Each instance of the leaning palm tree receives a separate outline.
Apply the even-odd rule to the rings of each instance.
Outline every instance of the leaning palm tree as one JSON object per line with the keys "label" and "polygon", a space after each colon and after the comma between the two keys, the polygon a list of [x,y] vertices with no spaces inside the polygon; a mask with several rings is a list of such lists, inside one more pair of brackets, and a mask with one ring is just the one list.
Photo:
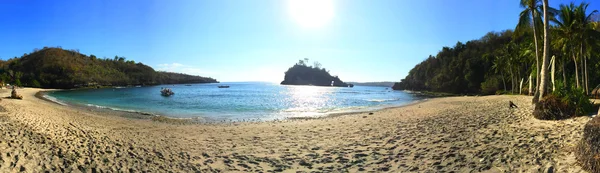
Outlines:
{"label": "leaning palm tree", "polygon": [[[547,67],[549,63],[549,52],[550,44],[549,23],[548,5],[549,7],[548,0],[543,0],[543,7],[544,23],[544,27],[543,32],[544,30],[543,39],[544,37],[543,54],[543,59],[540,76],[540,85],[538,89],[539,91],[539,96],[538,100],[542,100],[545,95],[546,95],[548,79],[548,69]],[[536,101],[534,97],[534,102]]]}
{"label": "leaning palm tree", "polygon": [[[525,9],[520,13],[519,18],[519,22],[515,31],[519,33],[530,27],[533,29],[534,45],[536,65],[536,86],[539,86],[540,82],[540,78],[538,77],[540,73],[540,67],[538,51],[538,43],[537,39],[538,37],[536,29],[537,29],[536,25],[540,27],[541,21],[541,17],[540,15],[542,8],[540,4],[540,0],[520,0],[520,6]],[[536,89],[534,98],[539,93]]]}

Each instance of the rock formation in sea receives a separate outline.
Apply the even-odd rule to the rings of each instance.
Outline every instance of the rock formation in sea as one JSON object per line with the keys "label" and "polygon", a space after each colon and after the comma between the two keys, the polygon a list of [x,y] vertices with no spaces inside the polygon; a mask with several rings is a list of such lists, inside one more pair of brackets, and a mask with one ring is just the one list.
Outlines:
{"label": "rock formation in sea", "polygon": [[303,85],[326,86],[349,87],[351,86],[344,82],[337,76],[333,76],[329,74],[329,71],[321,67],[320,63],[316,62],[311,66],[306,65],[308,60],[309,59],[304,59],[306,60],[301,60],[293,66],[286,71],[284,79],[281,83],[283,85]]}

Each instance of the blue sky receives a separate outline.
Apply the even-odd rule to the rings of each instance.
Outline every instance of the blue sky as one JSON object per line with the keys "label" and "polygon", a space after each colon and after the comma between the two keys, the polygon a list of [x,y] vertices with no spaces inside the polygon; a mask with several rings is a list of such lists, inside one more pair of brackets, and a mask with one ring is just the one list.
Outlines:
{"label": "blue sky", "polygon": [[[327,11],[332,13],[325,22],[316,27],[307,27],[297,19],[298,13],[289,12],[297,9],[286,0],[220,0],[216,1],[190,0],[91,0],[55,1],[1,0],[0,5],[0,59],[6,59],[24,54],[45,46],[61,46],[66,49],[79,49],[81,53],[111,58],[117,55],[149,65],[158,70],[172,71],[213,77],[221,81],[265,81],[280,82],[286,70],[300,59],[307,58],[311,61],[318,61],[334,75],[339,75],[343,81],[398,81],[406,76],[410,69],[430,55],[435,55],[444,46],[452,46],[458,41],[464,42],[479,38],[489,31],[498,31],[514,28],[521,10],[517,1],[491,0],[454,0],[450,1],[430,0],[409,1],[389,0],[333,0]],[[553,7],[570,1],[549,0]],[[600,9],[599,4],[592,2],[588,10]],[[325,17],[318,13],[309,20],[320,20]]]}

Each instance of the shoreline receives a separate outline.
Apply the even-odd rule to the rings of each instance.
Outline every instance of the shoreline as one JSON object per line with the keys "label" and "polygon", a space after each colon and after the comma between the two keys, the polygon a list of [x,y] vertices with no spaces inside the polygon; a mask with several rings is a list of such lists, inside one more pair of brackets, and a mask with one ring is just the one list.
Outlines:
{"label": "shoreline", "polygon": [[[44,96],[55,98],[46,94],[49,92],[53,92],[51,91],[40,91],[35,94],[35,97],[44,101],[51,103],[53,103],[59,106],[63,106],[79,110],[82,110],[92,112],[109,112],[115,114],[123,115],[123,117],[135,118],[140,119],[150,119],[155,116],[162,116],[149,113],[133,111],[120,110],[116,110],[106,107],[100,107],[85,105],[81,105],[61,102],[57,100],[57,101],[48,98]],[[133,115],[137,115],[138,116],[133,116]]]}
{"label": "shoreline", "polygon": [[399,108],[406,107],[429,101],[431,99],[429,98],[423,98],[425,99],[415,100],[413,101],[405,104],[399,105],[394,105],[378,106],[380,107],[375,106],[373,106],[377,108],[370,110],[360,110],[344,112],[332,112],[327,114],[323,116],[315,116],[295,117],[288,117],[285,119],[296,120],[304,120],[319,119],[323,119],[332,118],[350,115],[363,114],[373,114],[390,109],[395,109]]}
{"label": "shoreline", "polygon": [[[139,111],[133,110],[124,110],[98,105],[86,105],[66,102],[62,102],[56,98],[48,95],[48,92],[60,91],[60,89],[53,89],[36,92],[35,97],[48,102],[50,102],[62,106],[66,106],[81,110],[93,112],[110,112],[125,117],[140,119],[146,119],[175,120],[178,124],[182,121],[186,121],[186,123],[199,124],[225,124],[249,122],[257,123],[264,122],[284,121],[289,120],[298,120],[321,119],[358,114],[379,112],[383,110],[390,109],[399,108],[416,104],[430,100],[432,98],[438,98],[433,96],[424,97],[415,95],[415,98],[422,98],[400,105],[380,105],[351,110],[341,111],[335,111],[324,113],[324,115],[314,116],[296,116],[266,120],[256,118],[252,119],[234,119],[212,120],[209,118],[200,116],[187,118],[183,118]],[[46,97],[51,97],[57,100],[56,101],[48,98]]]}
{"label": "shoreline", "polygon": [[[131,119],[136,119],[149,120],[166,123],[179,125],[183,125],[202,124],[212,124],[208,122],[203,122],[200,117],[196,118],[182,118],[172,117],[149,113],[137,111],[117,110],[107,107],[102,107],[78,104],[66,103],[55,101],[44,96],[52,97],[47,95],[47,92],[53,92],[51,91],[40,91],[35,94],[35,97],[46,102],[54,104],[58,106],[65,107],[79,111],[96,114],[101,114],[107,116],[116,116]],[[58,91],[57,89],[52,91]]]}
{"label": "shoreline", "polygon": [[[550,169],[556,172],[580,172],[573,151],[575,144],[580,141],[583,127],[590,117],[580,117],[557,121],[541,121],[534,118],[526,105],[530,104],[531,96],[509,96],[451,97],[437,98],[399,107],[380,110],[371,115],[367,113],[357,113],[318,119],[208,124],[204,125],[193,125],[157,122],[153,120],[129,118],[116,115],[114,111],[94,112],[49,102],[34,96],[40,89],[25,88],[18,91],[24,96],[23,100],[3,99],[0,104],[6,111],[0,113],[0,151],[11,155],[0,160],[0,172],[14,172],[21,170],[28,172],[62,171],[67,172],[126,172],[130,171],[163,172],[292,172],[300,171],[335,172],[479,172],[545,172]],[[519,108],[509,109],[507,103],[512,100]],[[0,91],[0,96],[7,96],[9,92]]]}

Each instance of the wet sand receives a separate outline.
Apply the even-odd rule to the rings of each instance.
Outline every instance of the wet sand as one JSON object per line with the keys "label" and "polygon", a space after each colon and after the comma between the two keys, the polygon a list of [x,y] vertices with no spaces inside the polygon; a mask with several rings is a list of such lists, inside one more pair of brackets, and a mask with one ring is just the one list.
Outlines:
{"label": "wet sand", "polygon": [[[530,96],[451,97],[431,99],[427,101],[402,107],[367,113],[360,113],[316,119],[306,119],[266,122],[206,124],[189,124],[185,125],[159,122],[150,119],[128,118],[109,112],[99,112],[63,106],[33,97],[40,89],[25,88],[18,91],[24,96],[24,100],[3,99],[0,104],[5,109],[0,109],[0,172],[41,172],[45,171],[88,172],[139,172],[143,171],[162,172],[295,172],[352,172],[363,171],[388,172],[508,172],[582,172],[576,163],[573,152],[576,143],[581,139],[582,129],[590,117],[582,117],[559,121],[542,121],[534,119],[531,114]],[[509,99],[521,107],[517,109],[508,109]],[[10,92],[1,92],[0,97],[8,96]]]}

